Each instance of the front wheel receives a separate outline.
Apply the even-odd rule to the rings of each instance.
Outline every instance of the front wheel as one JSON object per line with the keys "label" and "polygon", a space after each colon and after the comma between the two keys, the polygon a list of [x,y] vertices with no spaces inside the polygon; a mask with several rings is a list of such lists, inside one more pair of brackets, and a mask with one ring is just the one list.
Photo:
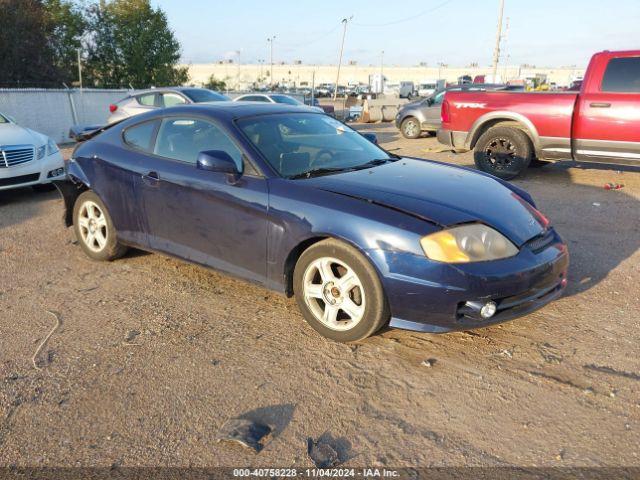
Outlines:
{"label": "front wheel", "polygon": [[76,237],[83,251],[92,259],[102,261],[109,261],[117,259],[126,253],[127,248],[118,242],[115,228],[106,207],[99,197],[93,191],[85,191],[76,200],[73,213],[73,220]]}
{"label": "front wheel", "polygon": [[309,324],[323,336],[339,342],[349,342],[361,340],[373,334],[389,321],[390,315],[383,289],[375,270],[365,257],[352,247],[339,241],[328,239],[313,245],[302,254],[295,267],[293,283],[296,300],[301,312]]}
{"label": "front wheel", "polygon": [[401,127],[400,129],[403,136],[408,139],[416,139],[421,136],[421,131],[420,122],[414,117],[408,117],[401,123]]}
{"label": "front wheel", "polygon": [[518,128],[497,126],[489,129],[480,137],[474,149],[474,160],[477,167],[481,170],[503,179],[508,180],[515,178],[526,170],[532,160],[533,148],[530,140],[525,132]]}

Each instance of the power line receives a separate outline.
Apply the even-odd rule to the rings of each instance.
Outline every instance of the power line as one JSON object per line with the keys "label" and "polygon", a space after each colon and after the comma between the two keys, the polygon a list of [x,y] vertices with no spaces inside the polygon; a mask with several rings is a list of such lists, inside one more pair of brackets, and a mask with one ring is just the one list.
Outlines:
{"label": "power line", "polygon": [[353,22],[351,23],[355,26],[366,27],[380,27],[398,24],[413,20],[420,17],[432,12],[452,2],[454,0],[447,0],[435,6],[414,15],[397,20],[389,22],[377,24],[364,24]]}

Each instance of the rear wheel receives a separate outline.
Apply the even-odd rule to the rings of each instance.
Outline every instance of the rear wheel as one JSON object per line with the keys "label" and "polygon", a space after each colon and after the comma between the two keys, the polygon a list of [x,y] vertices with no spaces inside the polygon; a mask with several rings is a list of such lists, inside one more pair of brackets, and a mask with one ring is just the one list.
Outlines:
{"label": "rear wheel", "polygon": [[408,117],[401,123],[401,127],[400,129],[403,136],[408,139],[417,139],[421,135],[421,131],[420,122],[414,117]]}
{"label": "rear wheel", "polygon": [[92,259],[102,261],[110,261],[118,258],[126,253],[127,248],[118,242],[115,228],[105,205],[93,191],[86,191],[77,198],[74,207],[73,218],[76,237],[83,251]]}
{"label": "rear wheel", "polygon": [[323,336],[339,342],[349,342],[363,339],[373,334],[389,321],[389,311],[384,293],[376,271],[362,254],[352,247],[336,240],[331,239],[314,244],[301,255],[294,270],[294,291],[298,305],[307,322]]}
{"label": "rear wheel", "polygon": [[524,172],[531,162],[533,150],[529,137],[522,130],[517,128],[497,126],[489,129],[480,137],[474,149],[474,158],[476,166],[481,170],[503,179],[512,179]]}

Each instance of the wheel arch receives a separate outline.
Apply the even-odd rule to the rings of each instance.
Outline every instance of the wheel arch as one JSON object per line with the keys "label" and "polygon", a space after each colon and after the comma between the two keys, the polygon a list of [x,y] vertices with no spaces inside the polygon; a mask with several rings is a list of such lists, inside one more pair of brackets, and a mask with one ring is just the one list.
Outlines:
{"label": "wheel arch", "polygon": [[488,113],[478,118],[472,126],[466,142],[468,145],[469,150],[473,150],[475,147],[479,138],[487,131],[491,128],[498,125],[508,127],[513,127],[522,130],[529,138],[533,146],[536,156],[540,150],[539,137],[537,129],[531,121],[523,115],[515,112],[503,111],[497,111]]}
{"label": "wheel arch", "polygon": [[301,255],[312,246],[322,241],[331,239],[341,242],[353,248],[361,254],[371,265],[378,275],[380,281],[382,281],[379,268],[366,252],[355,242],[345,237],[339,235],[326,233],[318,233],[301,241],[290,250],[284,263],[284,279],[285,293],[287,297],[292,297],[294,292],[293,289],[293,276],[296,265]]}

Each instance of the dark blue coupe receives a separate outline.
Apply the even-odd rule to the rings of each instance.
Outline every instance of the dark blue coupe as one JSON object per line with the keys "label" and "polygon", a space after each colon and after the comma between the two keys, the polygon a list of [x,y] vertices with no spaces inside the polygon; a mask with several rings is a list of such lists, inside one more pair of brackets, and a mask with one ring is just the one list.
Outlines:
{"label": "dark blue coupe", "polygon": [[66,224],[74,227],[81,248],[94,260],[112,260],[124,254],[127,247],[161,252],[254,281],[288,295],[295,295],[301,311],[312,327],[325,336],[342,342],[363,339],[386,325],[426,332],[443,332],[485,326],[529,313],[559,296],[566,285],[568,258],[566,246],[526,192],[501,180],[464,168],[430,161],[398,157],[378,147],[373,137],[362,135],[333,118],[301,106],[220,102],[212,105],[179,106],[133,117],[105,129],[76,149],[67,165],[68,182],[57,183],[66,203]]}

